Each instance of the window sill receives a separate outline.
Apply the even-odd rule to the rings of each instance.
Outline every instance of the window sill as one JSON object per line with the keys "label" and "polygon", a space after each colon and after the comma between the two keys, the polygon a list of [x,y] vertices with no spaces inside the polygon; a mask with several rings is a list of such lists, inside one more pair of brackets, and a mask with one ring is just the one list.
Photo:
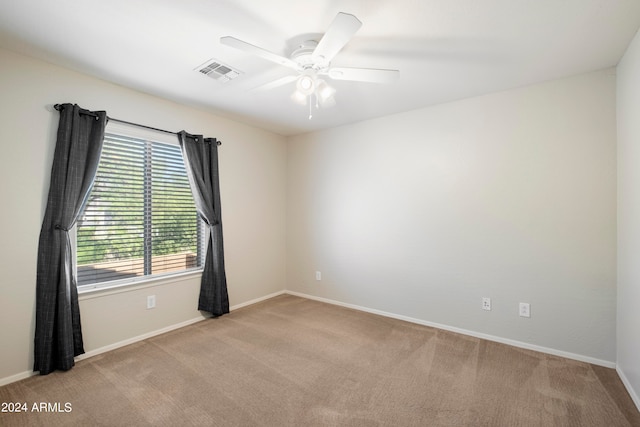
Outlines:
{"label": "window sill", "polygon": [[160,286],[190,280],[201,277],[203,270],[196,270],[168,276],[158,277],[143,279],[137,281],[110,285],[91,285],[78,287],[78,299],[83,300],[127,292],[130,292],[142,289]]}

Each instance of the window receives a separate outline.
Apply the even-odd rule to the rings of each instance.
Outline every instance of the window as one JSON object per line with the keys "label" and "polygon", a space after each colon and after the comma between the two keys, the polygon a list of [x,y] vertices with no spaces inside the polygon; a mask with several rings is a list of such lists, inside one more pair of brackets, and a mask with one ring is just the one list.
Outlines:
{"label": "window", "polygon": [[145,277],[170,274],[199,269],[203,266],[204,249],[203,223],[197,214],[181,152],[178,143],[161,142],[107,132],[95,181],[86,206],[78,221],[76,251],[78,286],[87,286],[107,283],[135,281]]}

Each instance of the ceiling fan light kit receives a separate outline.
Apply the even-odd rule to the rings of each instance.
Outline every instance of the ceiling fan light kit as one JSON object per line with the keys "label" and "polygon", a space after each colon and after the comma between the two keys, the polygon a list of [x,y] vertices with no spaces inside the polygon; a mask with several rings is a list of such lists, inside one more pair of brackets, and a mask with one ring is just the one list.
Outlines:
{"label": "ceiling fan light kit", "polygon": [[330,100],[334,96],[336,92],[335,88],[330,86],[323,80],[318,80],[317,85],[316,93],[319,99],[324,102]]}
{"label": "ceiling fan light kit", "polygon": [[313,94],[316,88],[316,84],[315,77],[310,73],[306,73],[302,75],[297,79],[296,87],[298,91],[302,94],[306,96]]}
{"label": "ceiling fan light kit", "polygon": [[291,96],[291,99],[297,104],[305,106],[305,105],[309,105],[309,120],[313,116],[312,111],[313,105],[317,108],[323,107],[326,108],[335,105],[334,95],[336,91],[333,87],[329,86],[324,80],[316,78],[314,74],[302,74],[297,80],[296,85],[296,89]]}
{"label": "ceiling fan light kit", "polygon": [[[399,70],[352,68],[331,68],[331,62],[335,56],[350,40],[363,24],[353,15],[340,12],[336,16],[325,33],[319,41],[309,40],[304,42],[287,58],[230,36],[221,37],[220,42],[225,45],[247,52],[292,69],[299,73],[298,78],[293,78],[296,82],[296,89],[291,98],[295,103],[303,105],[309,104],[310,111],[309,118],[312,118],[311,109],[313,103],[317,108],[335,105],[334,97],[336,90],[318,76],[326,76],[331,79],[379,83],[390,83],[397,80],[399,76]],[[265,85],[270,88],[290,82],[290,78],[284,78]]]}

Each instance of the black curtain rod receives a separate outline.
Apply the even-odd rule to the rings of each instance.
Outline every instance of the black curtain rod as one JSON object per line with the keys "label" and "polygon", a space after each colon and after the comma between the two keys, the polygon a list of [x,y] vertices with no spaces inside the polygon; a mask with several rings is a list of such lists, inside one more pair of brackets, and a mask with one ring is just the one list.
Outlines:
{"label": "black curtain rod", "polygon": [[[170,131],[149,126],[131,122],[118,119],[107,116],[107,120],[121,123],[138,127],[170,134],[177,135],[177,132]],[[89,116],[97,117],[95,114],[89,111],[81,111],[81,114],[91,115]],[[62,106],[59,104],[55,104],[54,107],[59,112]],[[216,142],[218,146],[222,145],[222,142],[214,138],[213,138]]]}

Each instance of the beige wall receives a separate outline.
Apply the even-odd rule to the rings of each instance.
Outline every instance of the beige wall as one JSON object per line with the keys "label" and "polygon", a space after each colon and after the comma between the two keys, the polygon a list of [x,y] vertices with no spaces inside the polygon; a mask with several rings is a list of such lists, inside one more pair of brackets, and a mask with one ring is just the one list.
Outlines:
{"label": "beige wall", "polygon": [[[104,109],[113,117],[172,130],[184,130],[219,138],[224,142],[220,152],[221,186],[227,271],[231,304],[236,305],[283,290],[285,286],[285,234],[286,142],[283,137],[202,111],[137,92],[4,50],[0,50],[0,142],[3,151],[0,157],[1,199],[0,222],[3,228],[0,250],[0,339],[3,349],[0,356],[0,382],[14,379],[32,370],[37,240],[45,207],[57,126],[58,113],[50,108],[54,103],[71,102],[88,109]],[[153,286],[121,293],[102,293],[82,296],[81,303],[85,348],[88,352],[197,318],[198,276],[181,280],[157,283]],[[157,309],[146,310],[146,295],[157,295]],[[214,81],[210,90],[217,90]]]}
{"label": "beige wall", "polygon": [[[610,366],[615,362],[616,236],[616,155],[615,76],[612,69],[423,109],[288,139],[288,218],[288,290],[517,343],[522,343]],[[531,303],[531,318],[518,317],[518,302]],[[492,297],[493,309],[489,312],[481,310],[481,297]],[[321,282],[314,279],[316,269],[322,273]]]}
{"label": "beige wall", "polygon": [[617,355],[618,371],[640,410],[640,263],[639,259],[640,249],[640,32],[633,40],[618,67],[617,106],[618,130],[618,292],[617,319]]}

